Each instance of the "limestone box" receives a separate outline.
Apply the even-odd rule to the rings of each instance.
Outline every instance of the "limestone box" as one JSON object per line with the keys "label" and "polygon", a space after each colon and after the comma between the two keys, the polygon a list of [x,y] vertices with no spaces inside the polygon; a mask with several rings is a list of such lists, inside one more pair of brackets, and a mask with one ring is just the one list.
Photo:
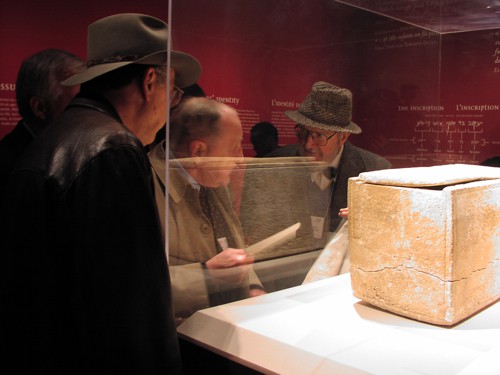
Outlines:
{"label": "limestone box", "polygon": [[349,228],[352,288],[355,296],[380,308],[421,321],[442,325],[453,325],[463,320],[500,298],[500,168],[456,164],[430,167],[406,168],[361,173],[358,177],[349,179]]}

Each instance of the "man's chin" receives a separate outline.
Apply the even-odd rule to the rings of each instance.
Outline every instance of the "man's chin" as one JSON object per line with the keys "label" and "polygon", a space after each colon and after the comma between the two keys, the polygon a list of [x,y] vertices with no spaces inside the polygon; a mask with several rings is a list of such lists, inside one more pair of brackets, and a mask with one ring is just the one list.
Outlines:
{"label": "man's chin", "polygon": [[227,180],[225,177],[223,180],[223,178],[215,180],[214,179],[204,184],[205,187],[212,188],[217,188],[227,186],[230,184],[230,179],[228,176]]}
{"label": "man's chin", "polygon": [[301,156],[306,157],[310,157],[314,158],[314,160],[318,161],[318,157],[317,154],[312,153],[307,151],[302,151],[300,154]]}

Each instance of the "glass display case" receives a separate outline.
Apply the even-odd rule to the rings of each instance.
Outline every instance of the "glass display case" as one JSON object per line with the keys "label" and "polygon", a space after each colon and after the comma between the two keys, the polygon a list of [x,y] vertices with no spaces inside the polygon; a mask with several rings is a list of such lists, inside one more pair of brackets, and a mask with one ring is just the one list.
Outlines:
{"label": "glass display case", "polygon": [[[500,138],[500,3],[480,1],[313,1],[256,1],[173,1],[172,31],[176,46],[196,55],[202,63],[204,71],[199,82],[207,96],[230,105],[238,110],[244,131],[243,148],[246,160],[233,174],[232,191],[237,212],[249,246],[299,221],[303,232],[295,240],[273,247],[254,260],[253,268],[266,292],[271,293],[290,288],[298,295],[312,293],[305,284],[308,273],[329,265],[317,263],[341,227],[328,228],[322,240],[315,239],[311,195],[322,201],[317,206],[329,209],[322,215],[331,219],[338,214],[332,210],[329,195],[322,198],[315,191],[303,188],[313,166],[307,162],[283,158],[254,158],[250,133],[256,122],[272,122],[278,130],[279,144],[283,150],[300,142],[294,131],[296,123],[284,112],[298,110],[315,82],[325,81],[352,91],[352,120],[362,128],[361,134],[351,134],[348,141],[353,145],[377,154],[389,161],[394,168],[429,166],[447,164],[479,164],[498,154]],[[258,368],[266,361],[262,352],[247,348],[257,342],[264,346],[280,340],[281,330],[273,331],[267,324],[273,320],[271,295],[210,309],[195,315],[178,328],[185,338],[241,363],[253,357],[252,367],[265,372],[281,366]],[[250,328],[252,319],[243,312],[253,307],[261,312],[255,320],[255,326],[266,326],[265,331]],[[212,338],[211,325],[231,334],[224,335],[224,343]],[[302,355],[312,349],[302,342],[296,346],[284,340]],[[309,324],[302,321],[286,321],[291,330],[299,325],[299,331]],[[362,369],[377,371],[376,365]],[[348,252],[342,262],[349,263]],[[348,338],[343,331],[340,341]],[[233,347],[234,339],[241,344]]]}
{"label": "glass display case", "polygon": [[[481,1],[432,1],[423,3],[412,1],[318,1],[305,3],[299,0],[238,2],[232,1],[173,0],[172,5],[172,34],[175,48],[191,53],[201,61],[203,72],[199,84],[207,96],[236,108],[243,126],[243,152],[247,158],[232,174],[233,207],[241,222],[247,247],[297,222],[302,224],[295,240],[272,248],[256,257],[253,268],[263,279],[264,290],[270,292],[299,285],[338,227],[324,224],[321,239],[315,238],[313,230],[315,216],[337,221],[338,206],[333,212],[332,195],[321,195],[306,186],[312,169],[321,167],[303,161],[284,158],[254,158],[249,130],[260,121],[272,122],[278,130],[279,144],[283,149],[300,143],[294,132],[295,123],[284,112],[298,110],[315,82],[324,81],[352,91],[352,119],[363,131],[359,134],[351,134],[348,143],[384,157],[395,167],[411,167],[461,163],[478,164],[498,153],[500,112],[500,16],[498,4]],[[324,210],[314,214],[314,206]],[[318,202],[311,203],[312,194]]]}
{"label": "glass display case", "polygon": [[[0,71],[0,139],[19,121],[15,99],[15,79],[20,62],[34,51],[51,47],[66,49],[85,59],[86,27],[92,21],[113,13],[132,12],[146,13],[170,21],[172,49],[190,53],[202,64],[202,75],[196,87],[182,88],[187,95],[205,96],[236,109],[242,128],[241,157],[231,161],[231,167],[221,166],[231,178],[222,188],[224,212],[232,218],[225,222],[238,227],[242,237],[241,248],[263,246],[251,254],[251,264],[214,270],[206,266],[211,257],[183,259],[179,248],[189,248],[207,233],[215,256],[227,247],[219,241],[227,236],[212,236],[214,224],[206,215],[198,217],[205,222],[195,227],[193,222],[175,222],[176,236],[188,227],[195,234],[181,237],[169,245],[172,238],[173,197],[159,208],[164,217],[166,252],[171,257],[170,266],[177,320],[187,339],[189,334],[185,327],[197,327],[190,318],[196,311],[255,296],[257,305],[268,294],[292,288],[302,288],[308,274],[318,266],[318,256],[338,237],[345,222],[337,212],[347,201],[347,180],[360,172],[376,168],[365,165],[361,156],[357,168],[348,173],[340,160],[318,160],[300,152],[304,145],[297,135],[296,123],[285,112],[299,110],[316,82],[326,82],[348,90],[352,95],[352,121],[362,129],[360,134],[350,134],[341,155],[348,155],[348,147],[359,155],[374,154],[388,162],[392,168],[429,166],[447,164],[480,164],[500,153],[500,2],[495,0],[203,0],[145,0],[139,4],[130,0],[71,4],[57,0],[42,3],[33,1],[0,6],[0,43],[8,59],[3,59]],[[277,153],[262,158],[256,156],[249,133],[254,125],[263,121],[272,123],[279,133]],[[167,131],[164,161],[168,171],[189,170],[185,160],[175,157],[169,147]],[[326,192],[313,184],[314,175],[323,174],[335,163],[336,174],[330,175]],[[197,193],[188,198],[182,197],[174,202],[201,209]],[[348,252],[343,255],[339,273],[346,272],[349,263]],[[167,186],[164,198],[169,196],[171,186]],[[340,137],[332,131],[333,142]]]}

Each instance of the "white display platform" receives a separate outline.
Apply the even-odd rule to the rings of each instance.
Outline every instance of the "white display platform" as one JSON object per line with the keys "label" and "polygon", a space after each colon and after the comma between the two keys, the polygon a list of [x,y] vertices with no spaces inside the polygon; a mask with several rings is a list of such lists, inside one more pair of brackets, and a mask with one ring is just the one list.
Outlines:
{"label": "white display platform", "polygon": [[411,374],[457,374],[461,375],[500,374],[500,303],[495,304],[464,321],[450,328],[435,326],[404,318],[378,309],[358,300],[352,295],[349,274],[339,276],[250,299],[198,311],[178,327],[179,336],[223,356],[262,372],[285,374]]}

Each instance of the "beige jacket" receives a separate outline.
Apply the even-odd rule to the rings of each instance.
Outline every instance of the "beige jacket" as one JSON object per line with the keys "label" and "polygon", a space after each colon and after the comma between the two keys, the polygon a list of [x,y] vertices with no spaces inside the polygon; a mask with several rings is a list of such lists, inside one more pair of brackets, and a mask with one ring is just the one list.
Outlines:
{"label": "beige jacket", "polygon": [[[170,161],[169,172],[169,186],[168,255],[176,316],[179,319],[187,317],[199,309],[224,303],[248,297],[249,285],[254,284],[261,286],[254,272],[250,271],[243,280],[237,283],[229,281],[236,278],[233,274],[241,274],[241,268],[218,270],[208,270],[201,264],[217,254],[213,230],[211,223],[203,214],[199,203],[198,190],[194,189],[186,178],[186,173],[175,159]],[[244,248],[243,234],[239,220],[233,209],[229,189],[225,188],[209,189],[209,199],[217,206],[225,220],[235,248]],[[166,169],[165,162],[165,152],[162,143],[151,150],[149,155],[154,173],[155,193],[161,221],[164,229],[166,212],[165,203]]]}

